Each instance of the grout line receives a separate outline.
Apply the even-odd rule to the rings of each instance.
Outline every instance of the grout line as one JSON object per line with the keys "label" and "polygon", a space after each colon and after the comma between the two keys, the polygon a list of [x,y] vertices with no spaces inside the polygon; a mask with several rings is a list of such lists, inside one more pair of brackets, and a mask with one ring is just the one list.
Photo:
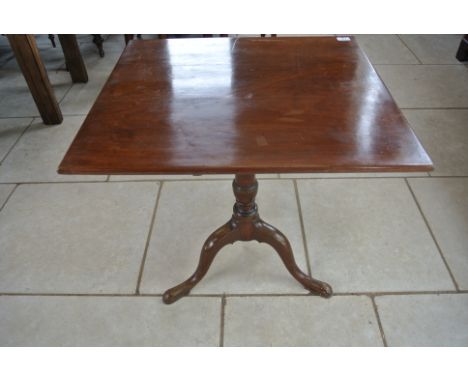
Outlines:
{"label": "grout line", "polygon": [[[0,292],[0,296],[16,296],[20,297],[24,296],[37,297],[119,297],[162,297],[163,293],[142,293],[140,294],[132,293],[48,293],[10,292]],[[433,295],[457,295],[468,294],[468,290],[452,291],[454,290],[444,291],[405,291],[397,292],[393,291],[387,292],[348,292],[334,293],[333,296],[339,297],[362,296],[372,297],[395,296]],[[315,295],[303,293],[256,293],[250,294],[223,293],[215,294],[189,294],[183,298],[220,298],[224,297],[229,298],[233,297],[240,298],[265,297],[320,297]]]}
{"label": "grout line", "polygon": [[[192,178],[187,177],[187,178],[177,178],[170,179],[172,178],[138,179],[130,179],[118,180],[110,179],[110,182],[114,183],[121,182],[152,182],[156,181],[173,182],[183,182],[187,181],[191,182],[196,181],[194,182],[201,181],[231,181],[236,174],[230,174],[225,177],[219,178],[199,178],[202,176],[196,175],[192,175]],[[280,178],[272,176],[273,177],[261,178],[257,178],[258,181],[269,180],[273,180],[284,179]],[[137,176],[140,175],[144,175],[146,174],[133,174]],[[110,176],[119,176],[118,174],[114,174]],[[206,175],[217,175],[215,174],[203,174]],[[154,175],[160,175],[159,173]],[[151,176],[147,174],[146,175]]]}
{"label": "grout line", "polygon": [[[0,182],[0,185],[16,184],[21,185],[30,185],[51,184],[88,184],[97,183],[95,184],[105,183],[105,180],[83,180],[79,181],[48,181],[28,182]],[[155,182],[157,181],[152,181]]]}
{"label": "grout line", "polygon": [[[321,177],[281,178],[279,180],[335,180],[337,179],[344,180],[349,179],[358,180],[363,179],[367,180],[392,179],[404,179],[407,177],[401,176],[402,177],[389,176],[387,177],[383,176],[375,177],[371,176],[353,177],[338,177]],[[183,182],[187,181],[191,182],[204,181],[224,181],[231,180],[231,178],[203,179],[188,179],[146,179],[124,180],[109,180],[110,183],[147,182]],[[74,180],[70,181],[29,181],[23,182],[19,181],[13,182],[0,182],[0,185],[13,185],[17,184],[22,185],[49,184],[65,184],[88,183],[104,183],[108,181],[104,180],[81,180],[79,181]],[[412,179],[426,179],[430,177],[435,179],[440,178],[468,178],[468,175],[424,175],[420,176],[412,176],[407,178]],[[277,178],[263,178],[258,180],[260,181],[267,180],[278,180]],[[100,176],[97,174],[91,174],[88,176]]]}
{"label": "grout line", "polygon": [[0,207],[0,213],[4,207],[7,203],[15,191],[18,187],[18,184],[16,184],[13,188],[12,190],[7,197],[4,202]]}
{"label": "grout line", "polygon": [[[72,88],[74,84],[73,81],[67,90],[66,90],[64,94],[60,99],[59,101],[58,99],[58,104],[60,105],[61,103],[68,94],[69,92]],[[63,113],[62,116],[64,116]]]}
{"label": "grout line", "polygon": [[[338,179],[342,180],[349,179],[355,180],[364,179],[368,180],[371,179],[375,180],[382,179],[403,179],[407,178],[412,179],[426,179],[430,177],[433,178],[467,178],[468,175],[434,175],[429,175],[407,176],[358,176],[353,177],[347,176],[337,176],[329,177],[317,176],[293,177],[295,178],[289,177],[290,178],[285,177],[279,178],[285,180],[317,180],[315,179],[322,180],[329,180]],[[426,174],[430,174],[425,172],[424,172]]]}
{"label": "grout line", "polygon": [[[466,175],[435,175],[432,173],[428,173],[431,178],[467,178],[468,176]],[[425,177],[413,177],[415,178],[423,178]],[[408,177],[411,179],[414,178],[412,177]]]}
{"label": "grout line", "polygon": [[65,114],[61,114],[65,117],[71,117],[86,116],[89,114],[87,113],[67,113]]}
{"label": "grout line", "polygon": [[3,119],[29,119],[40,118],[40,115],[28,115],[26,116],[0,116],[0,120]]}
{"label": "grout line", "polygon": [[410,185],[407,179],[405,177],[405,181],[410,192],[415,202],[424,221],[436,246],[446,268],[450,276],[455,287],[456,291],[460,291],[460,289],[452,272],[447,261],[446,260],[444,256],[441,248],[437,240],[423,211],[417,199],[415,194]]}
{"label": "grout line", "polygon": [[400,36],[400,35],[396,34],[398,35],[396,35],[397,37],[402,43],[411,53],[421,65],[423,64],[421,60],[419,58],[409,47],[406,43]]}
{"label": "grout line", "polygon": [[296,180],[294,178],[293,183],[298,211],[299,217],[303,243],[304,251],[306,259],[306,263],[308,274],[311,278],[312,277],[310,261],[308,249],[306,236],[304,223],[301,204],[299,196],[298,188]]}
{"label": "grout line", "polygon": [[3,292],[5,293],[0,292],[0,296],[21,297],[162,297],[162,295],[155,294],[139,295],[132,293],[54,293],[50,292],[46,293],[36,293],[14,292]]}
{"label": "grout line", "polygon": [[137,282],[136,290],[135,294],[140,294],[140,289],[144,268],[145,264],[151,236],[152,233],[155,220],[157,208],[159,203],[161,192],[163,185],[164,182],[161,182],[160,186],[159,186],[153,211],[152,215],[149,229],[146,241],[145,246],[143,257],[141,263],[138,277]]}
{"label": "grout line", "polygon": [[468,107],[400,107],[400,110],[468,110]]}
{"label": "grout line", "polygon": [[371,297],[372,304],[373,306],[374,312],[376,316],[379,328],[384,347],[388,347],[388,346],[383,328],[377,306],[374,297]]}
{"label": "grout line", "polygon": [[224,293],[221,299],[221,306],[220,325],[220,341],[219,345],[220,347],[224,347],[224,337],[225,317],[225,309],[227,301],[226,300],[226,296]]}
{"label": "grout line", "polygon": [[4,162],[7,157],[11,152],[26,132],[30,128],[33,123],[35,119],[34,116],[29,123],[23,130],[15,141],[3,157],[2,157],[0,161],[0,165]]}
{"label": "grout line", "polygon": [[392,295],[390,296],[407,295],[431,295],[436,294],[434,295],[445,294],[451,294],[468,293],[468,291],[441,290],[437,291],[401,291],[379,292],[358,292],[354,293],[352,292],[348,292],[334,293],[335,296],[353,296],[351,295],[360,296],[369,296],[378,297],[387,296]]}
{"label": "grout line", "polygon": [[[450,290],[445,290],[443,291],[400,291],[378,292],[334,292],[332,298],[334,296],[339,297],[360,296],[375,297],[409,295],[429,295],[452,294],[468,294],[468,290],[462,290],[458,291]],[[223,294],[190,294],[185,297],[219,297],[226,296],[227,298],[234,297],[320,297],[311,293],[225,293]]]}
{"label": "grout line", "polygon": [[108,174],[105,182],[109,182],[110,178],[110,174],[109,176]]}
{"label": "grout line", "polygon": [[[404,179],[406,176],[365,176],[367,175],[361,176],[340,176],[346,173],[303,173],[306,175],[302,177],[297,176],[291,177],[287,177],[286,173],[281,179],[287,179],[291,180],[294,179],[298,180],[311,179],[319,179],[323,180],[334,179],[354,179],[352,180],[361,179]],[[336,176],[306,176],[309,174],[341,174]],[[427,175],[418,175],[416,176],[407,176],[410,178],[427,178]],[[422,172],[425,174],[427,172]],[[368,173],[371,174],[373,173]]]}
{"label": "grout line", "polygon": [[[434,63],[429,64],[425,63],[412,63],[414,64],[408,63],[401,63],[397,64],[387,63],[374,63],[371,65],[376,66],[460,66],[462,67],[467,65],[463,63],[438,63],[440,64]],[[415,54],[412,52],[411,52],[411,53]]]}

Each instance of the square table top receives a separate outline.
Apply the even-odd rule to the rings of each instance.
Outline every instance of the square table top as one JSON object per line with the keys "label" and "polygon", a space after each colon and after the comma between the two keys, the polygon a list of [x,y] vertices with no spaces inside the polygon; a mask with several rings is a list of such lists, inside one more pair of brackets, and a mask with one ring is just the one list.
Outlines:
{"label": "square table top", "polygon": [[269,38],[210,38],[131,41],[124,51],[59,167],[59,172],[66,174],[184,174],[314,172],[432,171],[432,163],[385,86],[352,37],[273,37]]}

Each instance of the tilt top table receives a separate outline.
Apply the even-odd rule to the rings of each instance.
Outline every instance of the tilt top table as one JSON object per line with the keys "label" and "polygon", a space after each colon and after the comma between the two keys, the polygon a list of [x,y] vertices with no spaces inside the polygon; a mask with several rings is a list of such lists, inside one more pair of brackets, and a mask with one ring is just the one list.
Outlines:
{"label": "tilt top table", "polygon": [[59,167],[59,173],[66,174],[234,174],[233,189],[236,201],[232,218],[209,236],[202,248],[198,267],[190,278],[164,293],[163,301],[170,304],[188,293],[203,278],[217,253],[223,246],[239,241],[255,240],[270,244],[278,253],[290,274],[308,290],[324,297],[330,297],[333,291],[328,284],[308,276],[297,267],[288,239],[277,229],[260,219],[255,201],[258,185],[254,174],[262,173],[315,172],[432,171],[431,161],[379,77],[352,37],[289,37],[285,38],[192,39],[130,41]]}

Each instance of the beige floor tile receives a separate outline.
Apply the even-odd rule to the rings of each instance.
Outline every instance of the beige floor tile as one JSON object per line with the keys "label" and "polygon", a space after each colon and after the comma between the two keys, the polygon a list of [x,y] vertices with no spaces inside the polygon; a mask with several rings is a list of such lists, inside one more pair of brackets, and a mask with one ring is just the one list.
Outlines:
{"label": "beige floor tile", "polygon": [[361,49],[365,52],[372,64],[418,64],[418,60],[396,35],[355,35],[356,38]]}
{"label": "beige floor tile", "polygon": [[[2,82],[0,88],[0,118],[9,117],[26,117],[39,116],[39,113],[24,78],[19,70],[4,70],[3,67],[0,71],[0,77]],[[56,98],[59,102],[72,85],[72,82],[69,73],[65,71],[48,71],[48,75]]]}
{"label": "beige floor tile", "polygon": [[7,118],[5,119],[0,119],[0,162],[4,159],[8,152],[20,136],[33,120],[30,118]]}
{"label": "beige floor tile", "polygon": [[311,178],[376,178],[381,177],[385,178],[392,177],[424,177],[428,176],[428,173],[424,172],[394,173],[392,172],[385,173],[381,172],[379,173],[299,173],[279,174],[280,178],[290,179]]}
{"label": "beige floor tile", "polygon": [[85,117],[65,117],[63,122],[59,125],[50,126],[44,125],[40,119],[35,119],[31,125],[2,163],[0,167],[0,182],[6,183],[23,182],[83,181],[105,180],[106,176],[95,175],[91,176],[87,175],[61,175],[57,173],[57,169],[71,142],[76,134]]}
{"label": "beige floor tile", "polygon": [[153,183],[127,183],[50,184],[20,185],[0,213],[0,292],[43,293],[131,293],[135,291],[140,266],[143,255],[156,196],[158,184]]}
{"label": "beige floor tile", "polygon": [[[233,196],[230,181],[211,181],[209,182],[175,182],[165,183],[162,189],[144,272],[141,291],[145,293],[161,293],[181,282],[192,274],[198,262],[200,250],[208,235],[228,220],[232,214]],[[308,292],[288,273],[276,252],[269,245],[255,242],[238,242],[221,250],[204,279],[193,289],[193,293],[279,293],[283,292],[306,293]],[[303,270],[307,271],[301,230],[294,189],[291,181],[265,180],[259,182],[258,202],[260,214],[266,221],[276,226],[287,235],[294,251],[297,262]]]}
{"label": "beige floor tile", "polygon": [[88,113],[93,105],[102,88],[110,75],[110,70],[104,71],[88,71],[89,79],[88,83],[75,83],[60,104],[63,115],[83,115]]}
{"label": "beige floor tile", "polygon": [[220,327],[220,300],[213,298],[187,298],[169,306],[163,304],[160,298],[147,297],[65,297],[0,296],[0,346],[215,346],[219,345]]}
{"label": "beige floor tile", "polygon": [[95,73],[108,73],[108,75],[112,71],[121,55],[123,49],[116,50],[109,45],[108,43],[104,42],[104,46],[105,56],[100,58],[95,44],[86,44],[80,46],[80,50],[83,56],[88,73],[92,75]]}
{"label": "beige floor tile", "polygon": [[442,294],[440,295],[419,295],[387,296],[377,297],[376,302],[386,339],[389,346],[468,346],[468,294]]}
{"label": "beige floor tile", "polygon": [[434,164],[435,169],[430,175],[448,175],[453,176],[468,175],[468,110],[405,110],[404,113],[424,147],[428,152]]}
{"label": "beige floor tile", "polygon": [[463,35],[452,35],[446,34],[444,35],[400,35],[401,38],[416,56],[420,59],[423,64],[461,64],[455,57],[459,45]]}
{"label": "beige floor tile", "polygon": [[8,197],[11,193],[13,191],[14,185],[0,185],[0,210],[6,201]]}
{"label": "beige floor tile", "polygon": [[454,286],[409,190],[403,179],[327,179],[323,180],[299,180],[298,185],[313,276],[330,283],[336,292],[361,292],[431,290],[453,290]]}
{"label": "beige floor tile", "polygon": [[[198,176],[190,175],[115,175],[110,177],[110,181],[125,181],[148,180],[200,180],[219,179],[223,179],[232,180],[235,176],[232,174],[217,174],[215,175],[202,175]],[[278,174],[258,174],[255,176],[259,179],[265,179],[278,178]]]}
{"label": "beige floor tile", "polygon": [[468,178],[440,178],[438,179],[423,179],[411,180],[410,184],[435,236],[438,243],[460,288],[468,290]]}
{"label": "beige floor tile", "polygon": [[377,65],[376,69],[394,97],[398,105],[402,108],[433,108],[456,107],[468,107],[468,94],[466,85],[468,82],[468,68],[462,65],[438,65],[434,66],[428,65]]}
{"label": "beige floor tile", "polygon": [[333,297],[329,300],[318,297],[239,297],[227,298],[225,313],[224,346],[383,346],[377,321],[370,298],[362,296]]}

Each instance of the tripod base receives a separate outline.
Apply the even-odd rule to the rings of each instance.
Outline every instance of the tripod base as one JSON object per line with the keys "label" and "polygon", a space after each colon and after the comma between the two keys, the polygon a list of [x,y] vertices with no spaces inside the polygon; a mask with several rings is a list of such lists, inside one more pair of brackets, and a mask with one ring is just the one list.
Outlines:
{"label": "tripod base", "polygon": [[205,242],[202,248],[198,266],[193,275],[180,284],[166,291],[163,296],[163,301],[169,305],[187,294],[204,277],[219,250],[227,244],[232,244],[237,241],[249,241],[254,240],[269,244],[276,250],[290,274],[309,291],[323,297],[332,297],[332,288],[327,283],[314,279],[300,270],[295,261],[292,249],[286,236],[277,229],[264,221],[260,218],[255,200],[258,188],[258,184],[254,175],[236,175],[233,185],[233,189],[236,199],[232,218],[225,224],[212,233]]}

